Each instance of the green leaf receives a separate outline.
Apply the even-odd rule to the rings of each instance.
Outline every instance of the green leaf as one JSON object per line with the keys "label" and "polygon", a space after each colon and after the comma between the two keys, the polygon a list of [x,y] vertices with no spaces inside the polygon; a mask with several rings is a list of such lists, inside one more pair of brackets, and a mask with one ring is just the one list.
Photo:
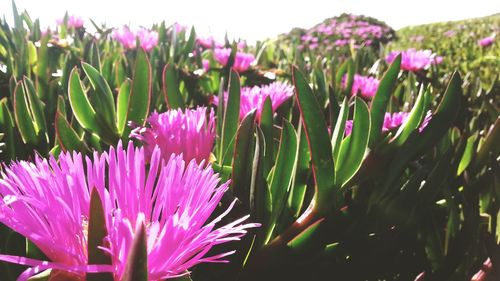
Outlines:
{"label": "green leaf", "polygon": [[298,135],[299,144],[298,145],[298,152],[296,168],[287,203],[293,217],[294,218],[298,217],[302,208],[304,200],[307,187],[308,180],[310,173],[309,163],[310,161],[310,153],[308,145],[308,141],[305,132],[304,132],[302,124],[299,124]]}
{"label": "green leaf", "polygon": [[5,147],[3,148],[2,157],[3,160],[15,159],[16,155],[15,151],[14,130],[15,129],[13,117],[8,108],[7,103],[8,102],[7,98],[2,98],[0,101],[0,131],[5,134],[3,141],[5,143]]}
{"label": "green leaf", "polygon": [[304,230],[299,234],[287,243],[287,246],[294,250],[294,251],[301,252],[308,250],[310,244],[312,240],[315,240],[315,236],[317,235],[319,228],[324,220],[324,218],[321,218],[313,223]]}
{"label": "green leaf", "polygon": [[335,171],[337,183],[338,186],[343,186],[347,181],[353,177],[360,167],[365,155],[368,143],[368,140],[370,132],[370,117],[368,107],[364,101],[360,98],[356,97],[352,132],[350,136],[343,140],[341,146],[338,157]]}
{"label": "green leaf", "polygon": [[[93,188],[91,192],[88,226],[88,264],[96,264],[100,265],[107,264],[112,265],[111,257],[108,254],[97,247],[105,247],[107,246],[104,241],[108,234],[106,224],[106,219],[100,195],[96,188]],[[86,281],[97,281],[114,280],[112,273],[86,273]]]}
{"label": "green leaf", "polygon": [[332,136],[331,143],[333,151],[332,150],[333,155],[333,159],[338,159],[338,155],[340,150],[342,140],[345,134],[345,125],[348,117],[349,111],[348,99],[346,96],[343,101],[342,105],[340,109],[339,116],[337,119],[334,130]]}
{"label": "green leaf", "polygon": [[428,87],[425,91],[421,86],[420,92],[414,105],[407,119],[403,125],[401,125],[396,134],[393,143],[398,146],[400,146],[406,141],[409,136],[414,130],[418,129],[420,124],[425,117],[426,111],[426,100],[429,99],[430,91]]}
{"label": "green leaf", "polygon": [[[128,79],[121,84],[117,98],[117,106],[116,104],[117,112],[117,126],[119,135],[122,136],[125,129],[127,119],[128,109],[130,94],[130,80]],[[124,136],[127,137],[129,136]]]}
{"label": "green leaf", "polygon": [[369,147],[372,148],[374,147],[381,137],[383,123],[386,111],[393,89],[396,84],[398,75],[400,70],[401,58],[401,53],[395,59],[386,72],[381,80],[378,88],[374,97],[372,101],[370,110],[371,118],[371,130],[369,142]]}
{"label": "green leaf", "polygon": [[89,55],[89,60],[92,67],[95,68],[98,73],[99,73],[102,71],[101,66],[101,61],[99,47],[97,43],[95,41],[91,43]]}
{"label": "green leaf", "polygon": [[225,110],[222,122],[221,134],[221,150],[218,159],[220,159],[222,165],[229,165],[232,159],[228,158],[223,158],[223,156],[228,154],[227,151],[233,151],[232,141],[235,136],[238,127],[240,106],[240,79],[238,73],[231,69],[230,75],[228,93],[229,91],[227,106]]}
{"label": "green leaf", "polygon": [[232,166],[231,187],[232,185],[234,195],[240,199],[245,209],[250,210],[250,200],[249,202],[253,159],[255,144],[255,139],[254,135],[255,127],[255,121],[256,111],[254,110],[245,116],[238,129],[235,140],[235,146]]}
{"label": "green leaf", "polygon": [[84,142],[80,139],[78,135],[70,125],[62,114],[58,111],[56,114],[55,123],[55,128],[56,138],[59,144],[63,151],[72,151],[74,150],[82,152],[87,152],[88,150]]}
{"label": "green leaf", "polygon": [[[127,120],[131,121],[140,126],[144,125],[146,119],[148,115],[151,99],[152,76],[150,63],[146,53],[142,48],[137,53],[134,75],[131,86],[131,90],[128,109]],[[126,128],[124,131],[126,136],[130,133],[130,128]]]}
{"label": "green leaf", "polygon": [[175,109],[179,108],[184,109],[185,105],[179,89],[178,72],[176,68],[171,64],[167,64],[163,71],[163,91],[166,103],[169,109]]}
{"label": "green leaf", "polygon": [[70,78],[68,88],[68,95],[71,108],[76,119],[81,126],[89,131],[98,133],[99,131],[98,125],[96,119],[96,113],[83,89],[80,79],[78,74],[77,67],[74,67],[70,74]]}
{"label": "green leaf", "polygon": [[474,134],[467,139],[466,147],[465,148],[460,161],[457,172],[457,176],[461,174],[469,165],[471,163],[474,156],[475,150],[475,143],[477,138],[477,134]]}
{"label": "green leaf", "polygon": [[48,143],[47,129],[44,111],[43,104],[39,97],[33,84],[29,78],[24,77],[23,81],[25,92],[27,96],[29,103],[29,107],[32,118],[35,131],[38,138],[43,137],[45,143]]}
{"label": "green leaf", "polygon": [[135,237],[128,255],[124,274],[123,281],[148,281],[147,241],[146,228],[143,222],[140,226],[136,231],[134,237]]}
{"label": "green leaf", "polygon": [[316,185],[315,199],[316,207],[320,213],[331,209],[330,206],[337,206],[339,198],[337,191],[334,186],[335,179],[334,172],[334,162],[331,153],[332,149],[325,120],[320,112],[322,111],[319,105],[302,73],[295,67],[292,69],[292,75],[295,87],[295,92],[299,107],[303,125],[305,129],[311,155],[312,167]]}
{"label": "green leaf", "polygon": [[183,53],[187,55],[188,54],[192,51],[195,43],[196,38],[196,34],[194,26],[191,29],[189,38],[184,47],[183,52]]}
{"label": "green leaf", "polygon": [[98,117],[102,116],[104,120],[100,120],[106,122],[107,129],[111,129],[116,130],[116,114],[115,110],[113,94],[108,84],[102,75],[92,65],[82,62],[82,67],[88,78],[93,88],[97,95],[95,102],[93,106],[97,112]]}
{"label": "green leaf", "polygon": [[474,168],[479,170],[483,166],[487,164],[489,157],[496,159],[500,153],[500,145],[498,145],[500,142],[500,117],[497,117],[495,123],[491,126],[489,131],[477,152],[476,158],[474,162]]}
{"label": "green leaf", "polygon": [[283,208],[286,201],[286,197],[290,189],[297,164],[298,150],[297,135],[294,128],[288,120],[284,119],[283,129],[281,135],[279,148],[276,162],[269,185],[271,193],[272,213],[265,241],[269,241],[272,236],[273,230],[277,220],[281,214]]}
{"label": "green leaf", "polygon": [[273,130],[273,116],[272,105],[271,100],[269,95],[265,100],[261,115],[260,126],[264,135],[265,144],[264,163],[264,175],[267,176],[273,164],[274,151]]}
{"label": "green leaf", "polygon": [[21,80],[16,85],[14,92],[14,105],[13,103],[15,122],[16,120],[17,127],[24,143],[27,144],[37,144],[38,140],[36,136],[35,126],[30,115],[28,103],[23,87]]}

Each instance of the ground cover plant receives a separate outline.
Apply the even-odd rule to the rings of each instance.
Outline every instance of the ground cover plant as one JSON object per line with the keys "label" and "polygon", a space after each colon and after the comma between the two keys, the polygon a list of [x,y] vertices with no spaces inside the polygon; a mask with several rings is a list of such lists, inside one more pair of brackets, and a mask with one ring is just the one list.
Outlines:
{"label": "ground cover plant", "polygon": [[0,180],[0,276],[2,280],[416,280],[498,280],[499,246],[500,147],[499,94],[500,47],[497,40],[499,15],[469,21],[428,25],[395,31],[382,22],[370,17],[344,14],[307,29],[294,29],[288,34],[249,45],[244,41],[219,41],[180,25],[161,23],[136,29],[127,26],[107,27],[68,13],[59,20],[55,30],[41,30],[39,21],[13,6],[14,25],[0,19],[0,122],[2,166]]}

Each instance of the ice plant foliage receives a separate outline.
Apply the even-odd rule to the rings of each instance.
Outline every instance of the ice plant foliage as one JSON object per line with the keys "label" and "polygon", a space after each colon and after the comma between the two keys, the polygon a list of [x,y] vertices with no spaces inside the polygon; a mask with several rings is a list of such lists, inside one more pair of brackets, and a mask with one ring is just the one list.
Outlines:
{"label": "ice plant foliage", "polygon": [[[252,110],[256,109],[257,120],[260,120],[265,101],[268,96],[270,97],[273,112],[275,112],[278,107],[291,96],[293,95],[293,87],[287,83],[279,82],[274,82],[268,85],[249,87],[241,87],[240,110],[239,114],[241,120]],[[214,95],[212,102],[214,105],[218,105],[218,97]],[[227,103],[227,92],[225,95],[225,100]]]}
{"label": "ice plant foliage", "polygon": [[[230,241],[239,240],[249,228],[258,224],[242,224],[248,216],[222,226],[216,225],[231,209],[234,203],[225,211],[213,220],[209,219],[228,187],[228,182],[219,185],[219,178],[209,166],[193,161],[186,163],[181,156],[172,155],[165,162],[158,147],[152,152],[150,164],[146,165],[144,149],[134,147],[131,142],[125,149],[121,144],[102,154],[94,153],[93,158],[85,158],[79,153],[62,153],[57,161],[53,156],[46,160],[36,156],[35,164],[23,161],[16,162],[5,168],[0,181],[0,222],[30,239],[44,252],[51,261],[40,261],[0,254],[0,260],[33,266],[20,276],[21,281],[40,271],[51,268],[72,272],[83,278],[86,272],[113,272],[116,281],[122,279],[128,255],[138,226],[143,225],[147,227],[148,280],[161,280],[181,274],[194,265],[205,262],[224,262],[224,257],[235,252],[231,251],[206,257],[211,247]],[[105,240],[107,246],[102,249],[111,256],[112,265],[87,265],[87,227],[89,215],[90,191],[95,187],[102,199],[108,234]]]}
{"label": "ice plant foliage", "polygon": [[443,58],[435,54],[430,50],[417,50],[413,48],[404,51],[394,51],[390,53],[386,58],[387,63],[392,63],[397,56],[401,53],[402,54],[401,69],[414,72],[416,71],[423,70],[428,68],[432,65],[441,63]]}
{"label": "ice plant foliage", "polygon": [[152,30],[144,29],[146,28],[141,28],[134,33],[128,26],[124,26],[121,28],[115,29],[111,37],[121,43],[124,48],[129,49],[135,49],[137,44],[137,40],[139,41],[140,45],[144,50],[148,52],[152,50],[158,43],[158,32]]}
{"label": "ice plant foliage", "polygon": [[[238,51],[235,56],[234,60],[233,69],[238,72],[242,72],[246,71],[255,60],[255,56],[251,54]],[[216,48],[214,51],[214,57],[217,62],[224,66],[226,65],[230,56],[231,52],[231,48]]]}
{"label": "ice plant foliage", "polygon": [[[356,74],[355,73],[351,92],[353,96],[358,94],[358,93],[363,97],[367,99],[371,99],[375,94],[378,88],[380,81],[374,77],[364,76]],[[343,86],[346,87],[346,76],[344,76],[343,81]]]}
{"label": "ice plant foliage", "polygon": [[169,159],[172,153],[181,154],[186,161],[194,159],[200,164],[203,160],[208,161],[212,150],[215,139],[215,121],[214,112],[204,107],[199,107],[195,109],[177,110],[170,110],[164,113],[159,113],[155,112],[148,118],[146,126],[135,128],[130,136],[141,141],[145,148],[146,158],[150,159],[155,147],[160,146],[162,156],[165,160]]}

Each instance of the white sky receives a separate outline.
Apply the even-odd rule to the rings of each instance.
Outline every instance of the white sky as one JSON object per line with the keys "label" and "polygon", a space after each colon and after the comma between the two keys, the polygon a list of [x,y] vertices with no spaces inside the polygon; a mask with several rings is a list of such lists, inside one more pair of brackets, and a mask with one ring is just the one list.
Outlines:
{"label": "white sky", "polygon": [[[384,21],[395,29],[405,26],[440,21],[454,20],[489,15],[500,12],[500,0],[399,0],[282,0],[248,0],[244,1],[232,0],[118,0],[15,0],[19,11],[26,9],[32,18],[40,18],[42,26],[55,26],[55,18],[61,18],[66,10],[71,14],[79,15],[86,19],[91,18],[98,23],[104,22],[109,26],[117,26],[127,24],[149,26],[153,23],[164,20],[169,24],[176,22],[186,25],[194,25],[198,34],[211,35],[222,39],[226,31],[230,38],[241,38],[253,41],[270,37],[289,31],[294,27],[310,27],[326,18],[338,15],[345,12],[368,15]],[[12,19],[11,0],[0,0],[0,14],[10,20]],[[91,26],[90,22],[86,20],[86,26]]]}

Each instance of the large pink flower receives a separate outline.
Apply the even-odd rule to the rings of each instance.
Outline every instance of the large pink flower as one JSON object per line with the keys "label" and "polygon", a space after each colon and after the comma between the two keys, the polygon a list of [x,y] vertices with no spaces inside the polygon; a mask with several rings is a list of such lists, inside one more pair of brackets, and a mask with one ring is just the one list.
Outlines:
{"label": "large pink flower", "polygon": [[[249,87],[241,87],[240,106],[240,119],[242,119],[251,111],[255,109],[257,110],[257,120],[260,120],[265,101],[268,96],[270,97],[273,112],[275,112],[278,107],[291,96],[293,95],[293,87],[287,83],[275,82],[268,85]],[[213,105],[218,105],[219,100],[217,96],[214,96],[212,102]],[[225,102],[227,105],[228,95],[225,92]]]}
{"label": "large pink flower", "polygon": [[433,64],[438,64],[442,62],[443,58],[437,55],[430,50],[417,50],[413,48],[404,51],[396,51],[392,52],[386,57],[386,61],[389,63],[393,62],[397,55],[402,54],[401,69],[415,72],[421,70],[429,68]]}
{"label": "large pink flower", "polygon": [[185,160],[189,161],[194,158],[199,164],[202,160],[208,161],[212,150],[215,139],[215,121],[214,112],[210,110],[207,117],[207,107],[200,107],[196,109],[176,110],[170,110],[164,113],[159,113],[155,112],[148,118],[146,127],[138,127],[133,130],[131,136],[141,141],[145,147],[147,160],[149,159],[156,145],[160,147],[163,159],[169,159],[172,153],[178,154],[182,153]]}
{"label": "large pink flower", "polygon": [[[247,53],[237,51],[234,59],[234,63],[232,67],[235,71],[239,72],[243,72],[246,71],[255,60],[255,59],[254,55]],[[231,49],[229,48],[217,48],[214,50],[214,54],[215,60],[224,66],[227,64],[229,58],[231,53]]]}
{"label": "large pink flower", "polygon": [[[145,162],[144,148],[135,148],[130,142],[126,149],[121,144],[102,154],[95,152],[92,158],[85,158],[79,153],[61,153],[59,160],[36,157],[35,163],[17,162],[5,168],[0,181],[0,222],[34,242],[47,256],[51,261],[42,261],[0,254],[0,260],[32,266],[19,277],[23,280],[40,271],[51,268],[73,273],[80,279],[84,278],[85,272],[112,272],[116,280],[122,280],[127,259],[137,228],[142,225],[146,226],[149,280],[161,280],[185,273],[191,267],[202,262],[225,262],[223,258],[235,251],[205,257],[212,247],[229,241],[238,240],[246,233],[246,229],[258,226],[257,224],[242,224],[248,216],[223,226],[215,226],[230,210],[234,203],[222,214],[213,220],[208,220],[228,188],[228,183],[218,184],[220,179],[209,166],[192,161],[187,164],[180,156],[172,155],[166,162],[161,156],[159,148],[154,149],[149,165]],[[103,250],[111,256],[112,265],[87,265],[87,227],[89,215],[90,191],[95,187],[102,199],[108,235],[105,239],[109,246]]]}

